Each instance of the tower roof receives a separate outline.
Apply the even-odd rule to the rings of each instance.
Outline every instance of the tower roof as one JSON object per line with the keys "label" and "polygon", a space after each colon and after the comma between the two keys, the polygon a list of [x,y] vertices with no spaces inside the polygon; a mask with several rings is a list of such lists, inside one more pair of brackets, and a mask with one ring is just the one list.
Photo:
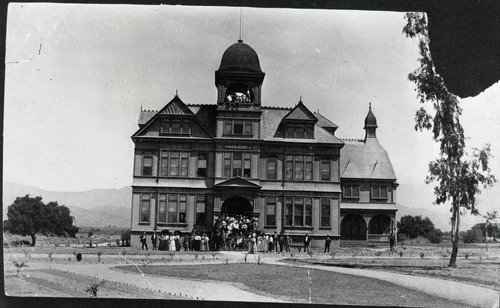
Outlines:
{"label": "tower roof", "polygon": [[218,71],[244,71],[257,72],[262,73],[258,56],[254,49],[245,43],[241,39],[236,43],[227,48],[222,57],[221,63]]}
{"label": "tower roof", "polygon": [[364,128],[371,128],[369,127],[377,128],[377,122],[376,118],[373,113],[371,109],[371,102],[369,106],[369,111],[365,119],[365,124]]}

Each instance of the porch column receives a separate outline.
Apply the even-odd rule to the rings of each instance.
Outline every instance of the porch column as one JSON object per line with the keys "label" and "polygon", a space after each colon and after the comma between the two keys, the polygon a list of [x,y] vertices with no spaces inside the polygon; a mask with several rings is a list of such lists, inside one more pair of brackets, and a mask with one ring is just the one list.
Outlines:
{"label": "porch column", "polygon": [[364,219],[366,223],[366,241],[370,240],[369,239],[369,224],[371,220],[374,217],[370,216],[363,216]]}

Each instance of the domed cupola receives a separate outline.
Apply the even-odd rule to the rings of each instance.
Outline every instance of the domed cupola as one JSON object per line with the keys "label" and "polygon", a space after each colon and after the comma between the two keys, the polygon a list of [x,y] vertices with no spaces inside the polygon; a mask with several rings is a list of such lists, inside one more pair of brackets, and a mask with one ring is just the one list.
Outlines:
{"label": "domed cupola", "polygon": [[228,47],[223,54],[219,68],[215,73],[215,83],[218,93],[217,103],[218,109],[229,110],[260,109],[261,101],[261,88],[265,74],[261,70],[259,58],[255,50],[240,39],[238,42]]}
{"label": "domed cupola", "polygon": [[366,132],[365,139],[368,138],[376,138],[377,121],[376,118],[373,113],[371,107],[371,102],[369,105],[369,110],[367,115],[365,119],[365,124],[364,128]]}
{"label": "domed cupola", "polygon": [[253,48],[246,44],[241,39],[236,43],[227,48],[222,57],[220,66],[218,70],[221,71],[239,71],[262,72],[260,66],[259,58],[257,54]]}

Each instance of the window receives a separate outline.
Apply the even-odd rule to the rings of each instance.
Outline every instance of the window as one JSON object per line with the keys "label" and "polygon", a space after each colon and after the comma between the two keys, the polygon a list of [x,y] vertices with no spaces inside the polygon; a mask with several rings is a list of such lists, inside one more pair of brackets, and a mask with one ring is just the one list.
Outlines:
{"label": "window", "polygon": [[379,186],[373,186],[372,189],[372,196],[370,196],[374,199],[386,199],[388,198],[388,194],[387,187]]}
{"label": "window", "polygon": [[178,177],[176,176],[188,177],[188,161],[189,153],[185,152],[174,152],[162,151],[160,157],[160,176],[171,176]]}
{"label": "window", "polygon": [[159,197],[159,203],[158,222],[161,223],[166,223],[167,206],[166,205],[166,195],[164,194],[160,194]]}
{"label": "window", "polygon": [[305,180],[311,180],[313,179],[312,172],[313,174],[312,163],[312,156],[305,156]]}
{"label": "window", "polygon": [[312,139],[314,138],[314,125],[310,124],[305,124],[287,123],[286,126],[286,130],[285,134],[287,138],[298,138],[305,139],[303,138]]}
{"label": "window", "polygon": [[322,158],[321,161],[321,180],[324,181],[330,181],[331,174],[330,169],[330,159],[328,158]]}
{"label": "window", "polygon": [[143,156],[142,175],[145,176],[152,176],[153,157],[151,153],[145,153]]}
{"label": "window", "polygon": [[321,214],[320,227],[330,227],[330,199],[326,198],[321,198]]}
{"label": "window", "polygon": [[234,152],[236,153],[224,153],[223,158],[223,164],[222,168],[223,168],[222,172],[224,177],[235,177],[239,176],[240,177],[251,178],[251,153]]}
{"label": "window", "polygon": [[294,155],[296,156],[286,155],[285,175],[285,179],[290,180],[313,180],[312,169],[312,156]]}
{"label": "window", "polygon": [[224,153],[223,171],[224,178],[225,177],[231,177],[231,153]]}
{"label": "window", "polygon": [[285,203],[285,225],[288,226],[292,226],[293,218],[293,198],[286,198]]}
{"label": "window", "polygon": [[285,226],[312,226],[312,198],[285,198]]}
{"label": "window", "polygon": [[167,208],[168,212],[167,217],[167,222],[175,224],[176,223],[186,223],[186,211],[187,195],[169,194],[168,197],[168,201]]}
{"label": "window", "polygon": [[277,179],[277,158],[272,156],[267,158],[267,179]]}
{"label": "window", "polygon": [[343,188],[343,197],[346,198],[359,198],[359,188],[358,186],[350,185],[345,185]]}
{"label": "window", "polygon": [[190,124],[190,120],[182,119],[166,119],[162,122],[160,134],[163,135],[190,135],[191,133]]}
{"label": "window", "polygon": [[149,223],[150,221],[150,194],[142,194],[141,198],[140,209],[140,214],[139,212],[140,217],[139,222],[142,223]]}
{"label": "window", "polygon": [[265,224],[268,226],[275,226],[276,224],[276,197],[267,197],[266,210],[266,220]]}
{"label": "window", "polygon": [[197,196],[196,197],[196,214],[195,221],[196,225],[205,225],[206,223],[206,197],[203,195],[199,195]]}
{"label": "window", "polygon": [[205,153],[199,153],[198,156],[198,161],[197,176],[200,177],[206,177],[207,175],[207,154]]}
{"label": "window", "polygon": [[223,134],[230,135],[232,134],[237,135],[245,135],[249,136],[253,135],[252,130],[252,121],[242,120],[225,120],[224,123],[224,127]]}

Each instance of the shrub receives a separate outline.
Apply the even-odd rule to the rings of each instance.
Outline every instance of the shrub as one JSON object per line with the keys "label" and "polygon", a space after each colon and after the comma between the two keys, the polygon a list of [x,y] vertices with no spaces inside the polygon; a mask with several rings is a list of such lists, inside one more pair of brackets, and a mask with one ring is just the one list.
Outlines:
{"label": "shrub", "polygon": [[104,285],[107,281],[105,280],[99,281],[95,280],[91,282],[91,285],[86,288],[85,291],[91,295],[92,295],[97,298],[97,294],[100,286]]}
{"label": "shrub", "polygon": [[466,232],[463,236],[463,242],[466,243],[474,243],[475,241],[475,236],[473,232]]}
{"label": "shrub", "polygon": [[103,252],[99,251],[97,253],[98,262],[100,263],[101,261],[101,257],[102,253]]}
{"label": "shrub", "polygon": [[403,251],[400,251],[399,254],[400,258],[402,258],[404,254]]}
{"label": "shrub", "polygon": [[80,262],[82,259],[82,254],[81,253],[77,253],[76,256],[78,262]]}
{"label": "shrub", "polygon": [[14,260],[12,260],[13,264],[16,268],[16,275],[19,276],[19,274],[20,270],[24,267],[28,267],[27,266],[26,262]]}
{"label": "shrub", "polygon": [[424,252],[421,252],[420,255],[421,258],[424,258],[425,254]]}

